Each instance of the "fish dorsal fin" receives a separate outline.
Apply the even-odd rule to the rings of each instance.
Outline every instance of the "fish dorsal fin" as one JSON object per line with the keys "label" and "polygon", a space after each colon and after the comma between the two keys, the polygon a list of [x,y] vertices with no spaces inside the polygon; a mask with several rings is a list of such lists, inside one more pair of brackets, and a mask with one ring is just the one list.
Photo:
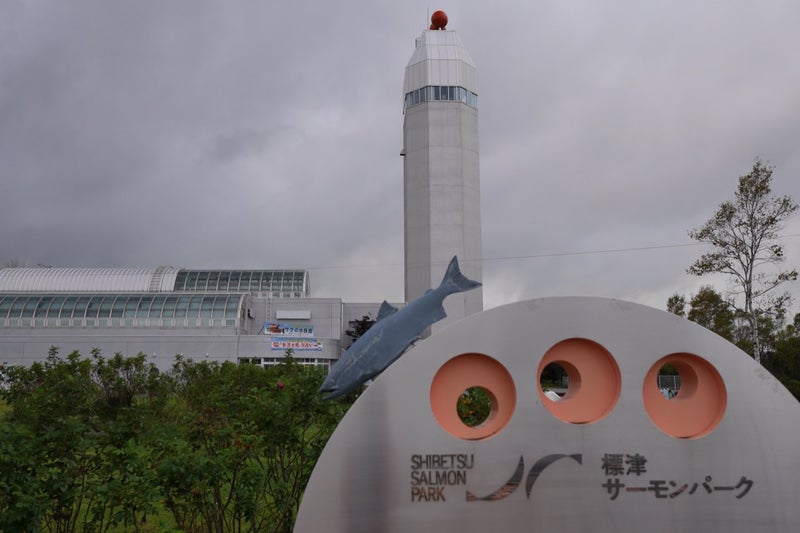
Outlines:
{"label": "fish dorsal fin", "polygon": [[397,312],[399,309],[393,306],[384,300],[380,308],[376,319],[376,323],[389,316]]}

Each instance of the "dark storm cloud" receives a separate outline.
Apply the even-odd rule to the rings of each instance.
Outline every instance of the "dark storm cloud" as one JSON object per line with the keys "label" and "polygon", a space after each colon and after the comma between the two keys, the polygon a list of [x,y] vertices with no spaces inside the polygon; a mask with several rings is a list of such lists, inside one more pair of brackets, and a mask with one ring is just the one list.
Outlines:
{"label": "dark storm cloud", "polygon": [[[775,191],[800,198],[800,110],[796,102],[800,68],[794,57],[800,38],[794,28],[800,8],[789,2],[728,2],[722,7],[685,1],[659,5],[628,1],[598,3],[587,1],[564,3],[399,3],[386,1],[303,4],[291,2],[3,2],[0,12],[0,260],[59,265],[127,266],[168,264],[201,268],[311,268],[314,294],[361,300],[402,299],[402,85],[404,68],[431,9],[445,9],[479,67],[480,124],[485,300],[488,307],[516,299],[559,294],[590,294],[628,298],[658,306],[674,291],[692,291],[698,284],[683,271],[701,249],[656,247],[690,242],[685,232],[710,217],[717,205],[732,196],[738,176],[748,171],[756,155],[777,165]],[[787,260],[800,264],[800,239],[787,240]],[[800,232],[795,221],[785,232]]]}

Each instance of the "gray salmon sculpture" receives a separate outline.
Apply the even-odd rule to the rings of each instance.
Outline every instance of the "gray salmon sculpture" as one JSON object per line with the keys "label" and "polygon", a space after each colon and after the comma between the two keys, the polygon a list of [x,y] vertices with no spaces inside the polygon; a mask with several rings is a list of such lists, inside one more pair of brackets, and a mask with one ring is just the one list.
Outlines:
{"label": "gray salmon sculpture", "polygon": [[374,325],[350,347],[334,365],[321,387],[319,392],[328,394],[324,399],[332,399],[348,393],[386,369],[390,365],[420,336],[427,327],[447,316],[443,306],[443,301],[448,295],[473,289],[482,286],[480,282],[471,280],[462,274],[459,268],[457,259],[454,255],[439,287],[427,291],[423,296],[408,304],[401,311],[384,301]]}

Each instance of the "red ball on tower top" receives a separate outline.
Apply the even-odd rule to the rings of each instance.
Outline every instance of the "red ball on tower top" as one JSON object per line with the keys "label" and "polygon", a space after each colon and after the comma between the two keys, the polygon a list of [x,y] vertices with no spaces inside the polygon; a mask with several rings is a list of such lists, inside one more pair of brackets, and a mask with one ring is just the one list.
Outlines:
{"label": "red ball on tower top", "polygon": [[438,10],[433,13],[431,17],[431,25],[430,29],[435,30],[444,30],[448,22],[448,17],[444,11]]}

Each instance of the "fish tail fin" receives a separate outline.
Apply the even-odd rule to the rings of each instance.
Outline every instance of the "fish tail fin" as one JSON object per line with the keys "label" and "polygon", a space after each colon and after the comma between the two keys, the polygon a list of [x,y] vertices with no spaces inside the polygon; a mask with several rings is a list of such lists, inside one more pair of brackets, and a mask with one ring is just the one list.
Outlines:
{"label": "fish tail fin", "polygon": [[482,285],[482,283],[467,278],[460,270],[456,256],[454,256],[449,264],[444,277],[440,286],[448,294],[467,291]]}

